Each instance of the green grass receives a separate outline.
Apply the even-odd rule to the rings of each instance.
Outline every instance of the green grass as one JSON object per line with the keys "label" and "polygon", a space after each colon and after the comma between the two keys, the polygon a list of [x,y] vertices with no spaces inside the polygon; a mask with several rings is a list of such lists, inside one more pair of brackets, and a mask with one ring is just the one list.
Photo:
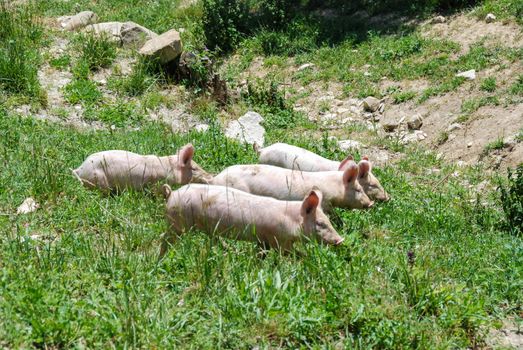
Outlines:
{"label": "green grass", "polygon": [[93,81],[87,80],[73,80],[65,86],[64,91],[64,96],[67,102],[72,104],[76,104],[81,103],[85,105],[92,105],[102,101],[103,96],[101,92]]}
{"label": "green grass", "polygon": [[516,82],[513,83],[510,88],[509,91],[511,94],[519,96],[523,96],[523,74],[517,78]]}
{"label": "green grass", "polygon": [[496,89],[496,78],[494,77],[489,77],[484,79],[483,79],[480,86],[480,89],[487,92],[494,92]]}
{"label": "green grass", "polygon": [[82,34],[76,37],[75,41],[77,48],[80,53],[80,60],[84,62],[92,72],[101,68],[106,68],[110,66],[116,57],[116,45],[107,35]]}
{"label": "green grass", "polygon": [[42,98],[44,93],[41,89],[37,73],[41,60],[39,49],[42,43],[43,29],[40,23],[37,19],[36,10],[31,6],[10,6],[4,1],[0,1],[0,21],[2,24],[0,28],[0,91],[10,94],[17,94],[29,96],[33,98]]}
{"label": "green grass", "polygon": [[[119,196],[105,196],[82,188],[69,172],[90,154],[103,149],[126,149],[144,154],[173,154],[181,145],[191,141],[196,147],[195,160],[209,171],[218,171],[229,165],[256,161],[252,148],[227,141],[217,128],[203,134],[174,135],[161,124],[144,124],[138,131],[82,131],[4,114],[0,115],[0,159],[5,169],[0,174],[0,227],[5,234],[0,237],[1,272],[4,278],[0,280],[0,340],[9,348],[45,347],[158,347],[243,348],[257,345],[295,348],[306,343],[315,348],[339,343],[346,347],[369,348],[464,348],[479,343],[485,334],[481,327],[509,311],[522,308],[522,239],[500,232],[498,206],[487,197],[488,206],[470,203],[474,196],[457,178],[439,181],[455,170],[441,165],[434,156],[414,151],[393,168],[374,169],[394,199],[368,211],[336,210],[330,218],[347,243],[337,249],[312,243],[298,248],[302,255],[281,256],[272,251],[265,260],[258,259],[253,244],[212,239],[198,232],[185,235],[160,264],[157,260],[159,237],[166,228],[163,199],[153,192],[127,192]],[[27,196],[33,196],[43,207],[32,215],[16,216],[13,211]],[[321,144],[307,138],[283,138],[327,155]],[[462,175],[473,183],[480,183],[482,175],[473,171]],[[440,174],[426,175],[426,168],[443,167]],[[43,241],[28,238],[36,234],[48,239]],[[333,157],[345,156],[338,151]]]}
{"label": "green grass", "polygon": [[485,97],[472,98],[463,102],[461,108],[461,112],[465,113],[466,114],[470,114],[476,111],[480,108],[487,105],[499,105],[499,100],[497,96],[483,96]]}
{"label": "green grass", "polygon": [[487,154],[494,150],[500,150],[504,148],[505,147],[505,143],[503,137],[499,137],[499,138],[492,142],[487,144],[484,149],[484,154]]}

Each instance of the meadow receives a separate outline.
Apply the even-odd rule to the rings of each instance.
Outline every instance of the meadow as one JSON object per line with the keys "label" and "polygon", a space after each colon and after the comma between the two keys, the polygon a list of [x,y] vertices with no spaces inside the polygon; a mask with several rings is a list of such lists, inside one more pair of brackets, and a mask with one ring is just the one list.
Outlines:
{"label": "meadow", "polygon": [[[117,99],[111,101],[90,78],[99,67],[110,66],[122,50],[103,41],[80,41],[58,59],[45,54],[53,38],[68,35],[46,27],[42,19],[87,8],[91,1],[65,2],[52,0],[14,14],[3,1],[0,22],[12,24],[0,28],[0,164],[0,348],[140,348],[251,349],[267,348],[448,349],[485,347],[489,332],[508,318],[521,322],[523,297],[523,237],[509,226],[498,186],[507,186],[507,175],[486,172],[481,164],[463,167],[448,162],[421,145],[403,145],[369,132],[369,143],[402,154],[398,160],[373,171],[393,199],[364,211],[336,209],[329,218],[346,241],[335,248],[305,241],[290,255],[271,250],[264,259],[258,258],[256,245],[213,237],[192,230],[177,242],[162,260],[158,260],[160,236],[167,229],[164,198],[153,189],[107,196],[84,188],[70,173],[90,154],[101,150],[123,149],[143,154],[169,155],[190,141],[196,148],[194,161],[213,174],[231,165],[257,163],[257,155],[251,147],[226,138],[220,125],[222,109],[232,112],[254,109],[266,116],[266,143],[288,142],[340,161],[346,156],[322,129],[294,110],[285,96],[269,82],[256,82],[232,105],[221,107],[210,100],[201,87],[185,82],[174,82],[138,61],[130,78],[116,75],[109,85]],[[402,80],[420,75],[434,82],[433,90],[414,95],[396,92],[398,100],[420,98],[456,88],[463,82],[453,79],[453,72],[477,64],[487,66],[521,59],[521,50],[476,47],[459,60],[449,58],[459,50],[452,43],[423,39],[415,34],[372,35],[324,45],[319,35],[313,59],[313,50],[262,52],[264,40],[282,40],[278,47],[286,47],[286,40],[294,41],[292,27],[269,32],[263,28],[230,44],[241,60],[223,66],[230,85],[253,56],[261,54],[274,62],[291,55],[300,63],[313,60],[320,68],[318,76],[303,74],[301,82],[339,80],[347,84],[346,94],[363,95],[375,88],[373,78],[341,74],[352,66],[361,66],[371,59],[380,72]],[[181,8],[178,2],[158,1],[146,9],[124,1],[99,1],[91,7],[106,20],[132,19],[160,32],[179,25],[187,29],[183,37],[189,48],[199,48],[205,39],[204,10],[198,5]],[[63,89],[66,102],[84,107],[84,119],[102,122],[103,128],[82,127],[20,115],[14,108],[27,102],[35,115],[40,105],[54,107],[37,80],[37,69],[46,62],[72,74],[72,81]],[[146,118],[159,104],[177,104],[158,91],[170,84],[183,84],[189,96],[188,109],[211,127],[203,132],[173,133],[169,125]],[[16,215],[16,208],[27,197],[34,197],[42,207],[29,215]],[[506,2],[485,1],[473,9],[480,15]],[[518,3],[507,2],[502,15],[510,19]],[[356,46],[359,51],[350,62],[340,59]],[[521,96],[517,84],[511,96]],[[484,82],[486,92],[496,84]],[[295,24],[309,25],[298,16]],[[229,56],[216,53],[217,62]]]}

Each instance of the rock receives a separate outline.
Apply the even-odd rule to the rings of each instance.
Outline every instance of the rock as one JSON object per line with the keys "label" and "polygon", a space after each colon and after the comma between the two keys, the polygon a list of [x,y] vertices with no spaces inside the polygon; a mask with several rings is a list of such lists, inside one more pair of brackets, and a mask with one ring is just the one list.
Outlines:
{"label": "rock", "polygon": [[462,129],[462,125],[458,123],[454,123],[448,126],[450,127],[447,128],[447,132],[451,132],[457,130]]}
{"label": "rock", "polygon": [[143,46],[139,51],[140,54],[147,57],[159,57],[160,62],[164,64],[170,62],[178,57],[182,52],[182,43],[178,31],[172,29],[146,42]]}
{"label": "rock", "polygon": [[17,209],[17,214],[26,214],[31,213],[35,211],[39,208],[39,204],[32,198],[28,196]]}
{"label": "rock", "polygon": [[384,103],[380,103],[378,110],[380,113],[384,113],[385,108],[385,104]]}
{"label": "rock", "polygon": [[306,69],[315,67],[315,64],[311,63],[306,63],[304,64],[303,64],[299,67],[298,67],[297,71],[301,71],[306,70]]}
{"label": "rock", "polygon": [[202,123],[203,124],[199,124],[194,127],[194,129],[198,132],[203,132],[207,131],[210,127],[208,124]]}
{"label": "rock", "polygon": [[341,107],[336,110],[337,113],[342,115],[345,114],[346,114],[350,112],[350,109]]}
{"label": "rock", "polygon": [[467,148],[468,148],[472,147],[473,143],[474,142],[470,142],[468,143],[467,144]]}
{"label": "rock", "polygon": [[432,19],[432,23],[436,24],[441,23],[439,24],[444,23],[446,22],[446,18],[445,17],[440,15],[441,16],[437,16]]}
{"label": "rock", "polygon": [[394,132],[399,126],[399,124],[393,121],[388,122],[382,123],[383,129],[387,132]]}
{"label": "rock", "polygon": [[112,40],[112,41],[120,43],[121,41],[121,31],[124,23],[118,22],[103,22],[101,23],[93,24],[85,27],[84,32],[93,34],[98,36],[101,35],[106,35],[108,39]]}
{"label": "rock", "polygon": [[58,23],[59,21],[61,27],[65,30],[71,31],[76,30],[83,28],[88,25],[92,24],[97,23],[97,16],[94,12],[90,11],[83,11],[73,16],[63,16],[58,18]]}
{"label": "rock", "polygon": [[253,111],[249,111],[244,115],[237,120],[230,122],[226,130],[225,131],[225,135],[230,138],[238,140],[244,143],[252,144],[256,143],[257,145],[262,147],[264,144],[264,139],[265,129],[259,124],[264,120],[261,115]]}
{"label": "rock", "polygon": [[158,34],[140,25],[130,21],[123,23],[121,29],[120,38],[122,45],[127,46],[132,46],[139,47],[143,46],[146,41],[156,38]]}
{"label": "rock", "polygon": [[496,16],[494,14],[490,13],[488,13],[485,18],[486,23],[491,23],[495,21],[496,20]]}
{"label": "rock", "polygon": [[342,140],[338,141],[338,148],[343,151],[354,150],[358,150],[358,151],[363,147],[365,146],[360,143],[360,142],[352,140]]}
{"label": "rock", "polygon": [[364,110],[369,112],[373,112],[377,111],[380,106],[380,100],[374,97],[370,96],[363,100],[363,104]]}
{"label": "rock", "polygon": [[461,72],[457,74],[456,73],[456,77],[461,77],[465,78],[469,80],[475,80],[476,78],[476,72],[473,68],[472,70]]}
{"label": "rock", "polygon": [[423,118],[418,114],[417,114],[413,116],[407,121],[407,125],[410,130],[419,130],[423,124]]}
{"label": "rock", "polygon": [[420,141],[426,139],[427,135],[427,134],[420,130],[416,130],[412,133],[407,133],[401,136],[401,142],[404,144],[412,143]]}

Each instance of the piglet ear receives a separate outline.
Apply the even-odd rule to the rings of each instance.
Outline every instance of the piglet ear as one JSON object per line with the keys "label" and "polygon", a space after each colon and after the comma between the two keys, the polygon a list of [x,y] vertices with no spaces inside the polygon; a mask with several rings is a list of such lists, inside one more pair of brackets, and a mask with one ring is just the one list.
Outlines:
{"label": "piglet ear", "polygon": [[352,155],[348,155],[340,164],[338,171],[344,171],[349,163],[350,161],[354,161],[354,157]]}
{"label": "piglet ear", "polygon": [[313,188],[303,201],[302,206],[302,214],[305,215],[310,215],[312,212],[313,214],[319,205],[320,205],[321,201],[321,194],[318,190]]}
{"label": "piglet ear", "polygon": [[172,191],[171,187],[167,184],[164,184],[161,189],[165,199],[168,199]]}
{"label": "piglet ear", "polygon": [[194,147],[193,145],[189,143],[180,149],[179,154],[179,158],[180,162],[183,166],[187,166],[191,165],[191,163],[194,153]]}
{"label": "piglet ear", "polygon": [[344,171],[343,178],[343,182],[344,184],[351,183],[355,182],[358,176],[359,170],[358,166],[355,162],[351,162],[348,166]]}
{"label": "piglet ear", "polygon": [[365,156],[362,157],[363,160],[369,161],[369,157],[365,155]]}
{"label": "piglet ear", "polygon": [[367,175],[370,171],[371,169],[371,165],[369,161],[367,160],[361,160],[358,165],[359,169],[359,177],[363,177]]}

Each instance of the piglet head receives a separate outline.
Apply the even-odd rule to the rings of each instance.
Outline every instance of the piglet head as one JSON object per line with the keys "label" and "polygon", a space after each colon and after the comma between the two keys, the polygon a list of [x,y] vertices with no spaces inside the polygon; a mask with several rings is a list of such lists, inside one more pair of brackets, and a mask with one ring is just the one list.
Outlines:
{"label": "piglet head", "polygon": [[360,209],[369,208],[373,206],[374,202],[370,200],[362,187],[358,181],[359,172],[359,168],[357,164],[353,161],[349,161],[345,166],[345,170],[343,172],[343,183],[345,194],[345,206],[354,209]]}
{"label": "piglet head", "polygon": [[322,194],[317,188],[313,188],[310,192],[304,199],[302,203],[301,212],[303,219],[303,230],[305,235],[318,241],[333,245],[338,245],[343,242],[344,238],[340,236],[332,226],[328,217],[324,213],[321,208]]}
{"label": "piglet head", "polygon": [[361,161],[359,162],[358,167],[359,168],[358,181],[363,188],[368,197],[374,200],[381,201],[388,201],[390,198],[377,178],[371,173],[372,166],[370,162],[367,157],[363,157]]}

